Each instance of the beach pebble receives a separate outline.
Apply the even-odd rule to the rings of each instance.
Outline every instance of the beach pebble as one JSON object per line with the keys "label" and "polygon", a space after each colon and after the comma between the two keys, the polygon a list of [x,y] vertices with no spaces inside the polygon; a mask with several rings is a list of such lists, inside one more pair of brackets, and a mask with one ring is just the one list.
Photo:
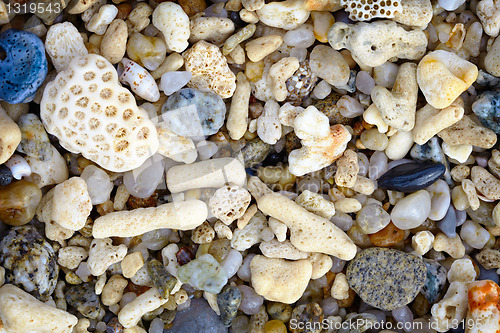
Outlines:
{"label": "beach pebble", "polygon": [[491,91],[487,91],[478,96],[477,100],[472,104],[472,108],[473,112],[477,115],[483,125],[492,130],[496,133],[500,133],[500,123],[498,122],[498,118],[500,115],[500,99],[499,101],[500,95],[496,92]]}
{"label": "beach pebble", "polygon": [[[26,224],[34,217],[37,208],[42,198],[42,192],[35,184],[25,180],[12,182],[5,186],[0,187],[0,199],[2,203],[0,207],[0,220],[7,225],[18,226]],[[9,177],[7,175],[3,177]]]}
{"label": "beach pebble", "polygon": [[455,209],[452,205],[449,205],[445,215],[442,219],[437,222],[436,226],[448,237],[452,238],[456,236],[457,218],[456,214]]}
{"label": "beach pebble", "polygon": [[165,95],[169,96],[178,91],[182,88],[190,81],[192,76],[190,72],[184,71],[171,71],[164,73],[161,77],[161,82],[159,87],[161,91],[165,92]]}
{"label": "beach pebble", "polygon": [[468,331],[472,333],[493,332],[500,329],[500,314],[498,310],[498,307],[500,303],[500,288],[497,283],[489,280],[471,282],[468,286],[468,300],[469,310],[467,314],[467,320],[471,320],[475,325]]}
{"label": "beach pebble", "polygon": [[460,236],[464,242],[473,248],[478,249],[482,249],[490,239],[491,235],[486,229],[482,227],[477,223],[469,220],[464,223],[461,227]]}
{"label": "beach pebble", "polygon": [[[241,293],[241,302],[239,308],[242,312],[248,315],[252,315],[257,314],[264,301],[264,298],[255,292],[255,291],[252,287],[245,285],[239,285],[238,288]],[[248,268],[250,274],[250,266],[251,258],[248,262],[249,266]]]}
{"label": "beach pebble", "polygon": [[216,294],[220,293],[221,289],[227,282],[227,278],[226,273],[212,255],[208,254],[204,254],[198,258],[182,266],[177,270],[177,274],[181,282],[188,283],[195,288]]}
{"label": "beach pebble", "polygon": [[485,169],[479,166],[474,166],[471,170],[471,178],[477,190],[489,199],[496,200],[500,199],[500,180],[495,177]]}
{"label": "beach pebble", "polygon": [[460,322],[465,318],[467,311],[467,300],[468,296],[467,289],[467,284],[462,282],[452,282],[442,300],[432,306],[431,311],[432,316],[431,321],[431,325],[436,328],[437,331],[442,332],[446,332],[454,326],[451,322]]}
{"label": "beach pebble", "polygon": [[381,205],[377,204],[369,204],[364,206],[363,206],[356,216],[356,223],[362,232],[366,234],[372,234],[377,232],[381,230],[387,226],[391,220],[391,216],[383,209]]}
{"label": "beach pebble", "polygon": [[48,66],[43,43],[34,33],[13,29],[7,29],[0,34],[0,46],[5,53],[5,55],[0,62],[0,99],[12,104],[29,102],[33,100],[37,90],[42,84],[47,74]]}
{"label": "beach pebble", "polygon": [[217,304],[221,313],[221,319],[222,323],[226,326],[230,326],[233,320],[236,316],[240,305],[242,300],[241,291],[236,287],[230,286],[226,286],[217,297]]}
{"label": "beach pebble", "polygon": [[110,198],[110,194],[113,189],[113,184],[110,179],[109,175],[103,170],[99,168],[94,165],[88,165],[83,171],[80,177],[86,182],[90,197],[93,205],[95,205],[103,203]]}
{"label": "beach pebble", "polygon": [[15,227],[9,230],[0,243],[0,266],[6,269],[5,276],[5,283],[10,283],[20,287],[42,301],[46,301],[51,296],[55,289],[59,272],[59,268],[55,252],[53,248],[33,226],[23,226],[21,227]]}
{"label": "beach pebble", "polygon": [[309,18],[310,12],[303,4],[292,0],[288,0],[280,2],[273,2],[266,4],[256,11],[261,22],[269,26],[290,30],[294,29],[302,25]]}
{"label": "beach pebble", "polygon": [[204,332],[208,332],[227,333],[227,329],[223,324],[220,318],[212,309],[204,299],[192,298],[189,308],[181,311],[177,311],[175,318],[172,323],[172,327],[163,331],[166,333],[181,333]]}
{"label": "beach pebble", "polygon": [[349,285],[361,298],[364,302],[376,308],[384,310],[393,310],[401,307],[411,302],[415,297],[425,283],[426,275],[426,267],[422,259],[413,255],[391,249],[377,248],[376,247],[361,251],[348,265],[346,274]]}
{"label": "beach pebble", "polygon": [[183,88],[170,96],[162,108],[162,116],[168,128],[173,132],[178,135],[186,137],[196,137],[215,134],[223,124],[226,113],[226,107],[221,97],[211,92],[203,92],[196,89],[188,88]]}
{"label": "beach pebble", "polygon": [[421,190],[407,196],[398,202],[394,207],[391,213],[391,221],[399,228],[405,230],[420,226],[428,217],[431,210],[431,198],[428,192],[423,190]]}
{"label": "beach pebble", "polygon": [[22,134],[20,129],[18,126],[5,110],[4,108],[0,106],[0,164],[4,163],[12,156],[22,139]]}
{"label": "beach pebble", "polygon": [[27,155],[32,158],[38,159],[42,161],[46,161],[52,158],[53,149],[47,134],[40,119],[34,114],[29,113],[20,117],[17,123],[21,131],[22,137],[21,141],[17,149],[18,151]]}
{"label": "beach pebble", "polygon": [[268,300],[290,304],[295,302],[301,297],[307,286],[312,274],[312,264],[307,260],[288,261],[284,259],[271,259],[257,254],[252,260],[250,265],[251,269],[251,280],[256,292]]}
{"label": "beach pebble", "polygon": [[169,51],[182,52],[188,47],[188,41],[190,34],[189,18],[180,5],[172,2],[168,2],[159,4],[153,12],[152,18],[154,26],[163,33]]}
{"label": "beach pebble", "polygon": [[444,292],[447,279],[447,272],[445,268],[437,261],[428,259],[423,259],[427,270],[426,280],[423,287],[421,291],[429,303],[429,304],[433,304],[442,296]]}
{"label": "beach pebble", "polygon": [[445,168],[441,163],[405,163],[392,168],[382,175],[378,180],[378,184],[379,188],[398,191],[401,192],[414,192],[425,188],[432,184],[444,174]]}
{"label": "beach pebble", "polygon": [[288,93],[286,100],[294,105],[301,105],[303,101],[310,93],[315,87],[318,79],[317,75],[312,72],[308,59],[299,63],[299,67],[291,77],[287,79],[286,84],[287,89]]}
{"label": "beach pebble", "polygon": [[431,196],[431,210],[429,215],[429,219],[435,221],[443,219],[449,210],[451,197],[450,194],[450,189],[447,183],[444,180],[440,179],[433,184],[427,188],[427,190]]}
{"label": "beach pebble", "polygon": [[474,122],[468,115],[464,115],[461,120],[439,132],[438,135],[443,141],[450,145],[457,145],[466,144],[488,149],[492,148],[496,144],[497,138],[495,132]]}
{"label": "beach pebble", "polygon": [[96,319],[100,314],[100,312],[104,310],[100,302],[99,297],[95,292],[95,283],[85,283],[77,285],[70,286],[65,294],[65,299],[67,303],[73,307],[85,317],[91,319]]}
{"label": "beach pebble", "polygon": [[343,86],[347,84],[350,76],[350,69],[346,61],[339,52],[328,46],[324,45],[318,45],[313,48],[310,57],[310,64],[312,72],[320,78],[324,80],[331,85],[336,86]]}
{"label": "beach pebble", "polygon": [[13,175],[11,171],[8,167],[4,165],[0,165],[0,186],[5,186],[10,184],[14,178]]}
{"label": "beach pebble", "polygon": [[485,248],[480,252],[475,257],[478,262],[482,266],[487,270],[489,270],[493,268],[497,269],[500,268],[500,251],[496,249]]}

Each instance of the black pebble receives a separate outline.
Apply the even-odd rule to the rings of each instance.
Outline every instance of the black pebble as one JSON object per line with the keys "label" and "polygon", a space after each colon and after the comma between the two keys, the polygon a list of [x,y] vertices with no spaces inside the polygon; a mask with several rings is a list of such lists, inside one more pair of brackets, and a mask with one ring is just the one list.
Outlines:
{"label": "black pebble", "polygon": [[4,165],[0,165],[0,186],[5,186],[11,183],[13,179],[13,177],[12,173],[10,169]]}
{"label": "black pebble", "polygon": [[406,163],[397,166],[389,170],[380,177],[378,181],[378,187],[382,189],[392,190],[402,192],[414,192],[425,188],[432,184],[444,174],[446,167],[440,163]]}

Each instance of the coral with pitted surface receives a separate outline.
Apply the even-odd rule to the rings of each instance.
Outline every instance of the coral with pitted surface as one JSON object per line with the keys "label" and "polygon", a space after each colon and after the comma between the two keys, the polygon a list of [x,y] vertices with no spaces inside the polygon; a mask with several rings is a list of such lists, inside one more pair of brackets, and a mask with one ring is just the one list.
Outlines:
{"label": "coral with pitted surface", "polygon": [[130,91],[120,86],[116,71],[109,61],[98,55],[92,54],[72,61],[68,70],[59,73],[55,80],[49,83],[46,88],[41,103],[41,118],[48,132],[56,136],[63,147],[72,153],[79,153],[110,171],[121,172],[134,169],[141,165],[146,159],[154,154],[158,148],[158,139],[155,127],[143,110],[137,107],[135,100]]}
{"label": "coral with pitted surface", "polygon": [[350,13],[349,18],[354,21],[365,21],[370,20],[374,18],[393,18],[395,13],[398,11],[402,11],[402,7],[400,3],[396,0],[393,1],[389,0],[340,0],[340,4],[344,7],[346,11]]}

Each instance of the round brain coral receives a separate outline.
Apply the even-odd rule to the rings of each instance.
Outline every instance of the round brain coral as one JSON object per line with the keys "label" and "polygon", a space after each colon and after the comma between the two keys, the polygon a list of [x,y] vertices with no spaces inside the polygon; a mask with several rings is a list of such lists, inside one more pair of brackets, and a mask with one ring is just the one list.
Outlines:
{"label": "round brain coral", "polygon": [[137,168],[149,157],[157,151],[159,143],[155,126],[144,111],[138,107],[131,92],[119,84],[117,73],[111,63],[103,57],[95,54],[91,54],[72,61],[67,70],[59,73],[55,79],[46,86],[41,103],[41,118],[47,131],[57,137],[64,148],[73,153],[80,153],[85,157],[95,162],[105,169],[116,172],[123,172]]}

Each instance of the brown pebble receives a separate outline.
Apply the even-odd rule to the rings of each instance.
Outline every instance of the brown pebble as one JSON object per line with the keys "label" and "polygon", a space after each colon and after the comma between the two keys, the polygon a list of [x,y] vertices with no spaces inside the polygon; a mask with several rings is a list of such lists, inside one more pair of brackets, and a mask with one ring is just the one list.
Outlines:
{"label": "brown pebble", "polygon": [[116,19],[120,19],[125,20],[128,16],[132,10],[132,6],[130,4],[126,3],[122,3],[118,5],[117,4],[118,13],[116,17]]}
{"label": "brown pebble", "polygon": [[405,232],[397,227],[391,222],[384,228],[376,233],[368,235],[373,245],[380,247],[388,247],[392,246],[396,244],[404,239]]}
{"label": "brown pebble", "polygon": [[155,207],[157,206],[158,200],[158,192],[155,191],[150,197],[146,198],[138,198],[131,195],[127,201],[126,204],[129,210],[140,208]]}

